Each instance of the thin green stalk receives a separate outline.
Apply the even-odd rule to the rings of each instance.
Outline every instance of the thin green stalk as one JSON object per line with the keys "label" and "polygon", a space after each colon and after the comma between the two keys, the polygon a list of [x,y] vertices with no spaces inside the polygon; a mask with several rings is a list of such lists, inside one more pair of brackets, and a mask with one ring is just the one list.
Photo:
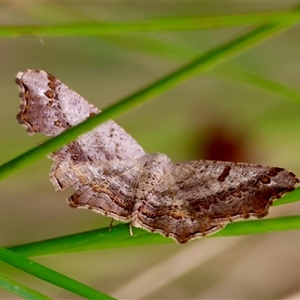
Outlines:
{"label": "thin green stalk", "polygon": [[139,106],[152,98],[157,96],[192,77],[207,71],[218,65],[250,48],[274,34],[299,22],[300,18],[286,23],[265,24],[254,29],[249,32],[207,52],[181,68],[166,76],[143,89],[106,108],[101,114],[90,118],[82,123],[72,128],[58,136],[51,139],[8,162],[0,166],[0,180],[20,170],[41,159],[46,155],[60,148],[64,145],[73,141],[80,135],[92,129],[110,118],[114,118]]}
{"label": "thin green stalk", "polygon": [[62,288],[69,291],[88,299],[115,299],[109,296],[91,288],[81,283],[53,270],[13,252],[4,248],[0,247],[0,260],[1,260],[8,264],[24,271],[39,278]]}
{"label": "thin green stalk", "polygon": [[300,218],[299,214],[294,216],[288,216],[276,218],[267,219],[252,221],[252,220],[235,223],[230,224],[220,231],[215,234],[214,237],[229,236],[238,236],[243,235],[258,234],[274,232],[280,231],[291,230],[300,230]]}
{"label": "thin green stalk", "polygon": [[283,205],[299,201],[300,197],[300,187],[299,187],[293,191],[289,193],[288,193],[281,198],[275,201],[272,205],[272,206],[276,206]]}
{"label": "thin green stalk", "polygon": [[233,79],[237,81],[259,87],[271,92],[278,94],[285,97],[289,100],[297,104],[300,104],[300,90],[293,88],[271,80],[243,70],[237,68],[229,67],[224,68],[219,68],[213,73],[215,74],[224,76],[224,77]]}
{"label": "thin green stalk", "polygon": [[[112,227],[112,229],[108,228],[103,228],[80,233],[73,234],[69,235],[31,243],[23,245],[6,248],[23,256],[27,257],[31,256],[33,251],[38,255],[42,255],[62,253],[76,252],[93,250],[98,249],[103,249],[111,247],[111,244],[117,244],[121,240],[130,237],[130,232],[128,224],[120,224]],[[143,230],[134,228],[135,237],[143,234],[147,234],[147,232]]]}
{"label": "thin green stalk", "polygon": [[[139,228],[133,228],[133,236],[130,236],[128,224],[120,224],[113,227],[112,232],[107,228],[98,229],[94,230],[70,235],[27,244],[11,247],[7,249],[23,256],[37,256],[51,254],[76,252],[128,247],[155,244],[176,243],[172,239],[164,237],[158,234],[149,233]],[[253,220],[248,220],[229,224],[222,230],[210,237],[231,236],[257,234],[279,231],[300,229],[300,216],[288,216],[273,219]]]}
{"label": "thin green stalk", "polygon": [[50,299],[50,298],[36,291],[32,290],[32,289],[21,284],[15,281],[0,273],[0,288],[1,288],[24,299],[30,299],[34,300],[35,299],[39,300]]}
{"label": "thin green stalk", "polygon": [[291,22],[291,20],[299,18],[298,12],[294,9],[289,11],[255,13],[238,15],[216,16],[205,17],[201,16],[175,17],[170,17],[158,18],[147,20],[112,22],[85,22],[70,24],[51,25],[41,26],[36,25],[20,26],[0,26],[0,37],[31,36],[89,36],[110,35],[114,34],[118,35],[123,34],[140,32],[182,30],[193,30],[224,27],[235,26],[259,24],[270,22]]}

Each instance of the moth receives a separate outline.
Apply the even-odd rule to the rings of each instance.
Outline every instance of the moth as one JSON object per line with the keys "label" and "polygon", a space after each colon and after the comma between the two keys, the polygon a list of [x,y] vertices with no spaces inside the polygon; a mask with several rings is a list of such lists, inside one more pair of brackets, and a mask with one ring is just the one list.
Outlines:
{"label": "moth", "polygon": [[[193,239],[210,235],[220,230],[231,222],[252,217],[261,218],[267,215],[272,202],[295,188],[300,183],[294,174],[282,168],[251,164],[216,161],[193,161],[174,163],[164,154],[147,154],[139,144],[124,130],[111,119],[48,156],[54,161],[50,174],[50,179],[57,192],[71,186],[76,191],[68,199],[71,207],[88,209],[123,222],[128,222],[133,226],[142,228],[150,232],[157,232],[164,236],[173,238],[177,243],[185,243]],[[101,112],[55,77],[43,71],[29,69],[24,72],[19,72],[16,77],[21,103],[17,118],[20,124],[24,126],[29,134],[42,133],[48,136],[55,136],[71,127],[80,123],[93,115]]]}

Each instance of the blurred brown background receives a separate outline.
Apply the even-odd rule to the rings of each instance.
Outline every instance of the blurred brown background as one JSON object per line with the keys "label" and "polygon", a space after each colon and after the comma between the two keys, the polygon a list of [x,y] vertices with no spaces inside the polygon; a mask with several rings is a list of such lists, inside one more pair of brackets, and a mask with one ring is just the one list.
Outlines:
{"label": "blurred brown background", "polygon": [[[291,231],[257,236],[207,239],[183,245],[171,244],[33,258],[37,261],[113,296],[122,299],[300,299],[300,254],[300,231]],[[300,175],[299,148],[300,106],[278,95],[219,76],[217,70],[196,77],[116,120],[122,126],[149,152],[167,153],[174,161],[206,158],[248,162],[285,167]],[[2,38],[0,46],[0,100],[1,164],[33,147],[45,138],[41,136],[30,137],[15,119],[19,104],[17,87],[13,81],[17,72],[29,68],[42,69],[56,76],[100,109],[156,80],[204,52],[247,31],[249,26],[235,28],[155,33],[144,33],[97,37],[24,37]],[[84,231],[109,225],[109,219],[88,211],[70,209],[64,199],[73,192],[56,193],[47,178],[52,161],[45,159],[1,182],[0,221],[0,246],[10,246]],[[170,16],[241,14],[251,12],[289,9],[296,3],[282,2],[129,2],[59,3],[50,2],[32,3],[0,3],[0,25],[57,24],[84,21],[115,21]],[[227,63],[230,67],[237,67],[299,89],[300,67],[300,27],[296,26],[256,47]],[[77,297],[5,265],[1,263],[1,272],[56,299]],[[272,208],[270,216],[300,214],[299,203]],[[9,294],[0,290],[0,299],[15,299]]]}

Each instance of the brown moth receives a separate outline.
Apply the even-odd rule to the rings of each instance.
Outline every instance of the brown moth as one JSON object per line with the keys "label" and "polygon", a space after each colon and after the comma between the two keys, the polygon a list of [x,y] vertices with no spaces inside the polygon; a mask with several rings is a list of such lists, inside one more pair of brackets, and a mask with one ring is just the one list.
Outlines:
{"label": "brown moth", "polygon": [[[268,214],[268,210],[274,200],[291,191],[298,185],[299,181],[293,173],[281,168],[250,164],[215,161],[192,161],[173,164],[165,154],[147,154],[133,138],[113,121],[108,121],[80,137],[72,143],[49,155],[54,162],[50,174],[50,179],[57,191],[70,187],[74,188],[75,192],[68,200],[71,207],[90,209],[101,214],[123,222],[130,222],[131,226],[139,227],[151,232],[157,232],[180,243],[184,243],[196,238],[212,234],[222,229],[230,222],[251,217],[262,218]],[[21,103],[17,119],[27,130],[29,134],[42,133],[49,136],[55,136],[86,119],[91,115],[101,112],[55,77],[43,71],[33,70],[17,73],[16,82],[19,88]]]}

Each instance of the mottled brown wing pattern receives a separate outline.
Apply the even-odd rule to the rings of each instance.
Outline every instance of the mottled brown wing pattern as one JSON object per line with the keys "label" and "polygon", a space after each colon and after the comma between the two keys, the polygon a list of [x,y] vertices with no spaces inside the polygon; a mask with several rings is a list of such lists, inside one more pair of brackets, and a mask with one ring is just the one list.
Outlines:
{"label": "mottled brown wing pattern", "polygon": [[[77,208],[83,208],[90,209],[101,214],[112,217],[117,220],[125,222],[130,222],[136,201],[136,193],[143,165],[144,163],[142,158],[141,160],[121,161],[117,160],[96,164],[91,171],[93,174],[81,179],[81,185],[75,193],[69,198],[70,206]],[[85,166],[83,171],[79,171],[80,176],[84,176],[88,175],[86,171],[88,166]]]}
{"label": "mottled brown wing pattern", "polygon": [[[76,125],[90,117],[100,112],[97,108],[90,104],[83,98],[55,77],[43,71],[35,70],[26,70],[28,71],[18,73],[16,79],[19,89],[19,95],[21,99],[20,111],[17,116],[19,123],[26,128],[29,134],[42,133],[49,136],[55,136],[69,128]],[[50,178],[56,189],[59,190],[64,189],[69,182],[74,182],[75,178],[67,178],[61,180],[67,183],[61,185],[56,179],[58,175],[62,176],[66,172],[66,168],[70,169],[75,164],[83,162],[90,162],[91,164],[96,161],[137,159],[143,157],[145,153],[140,145],[126,132],[113,121],[108,121],[95,129],[81,136],[74,142],[50,155],[50,157],[54,162],[51,173]]]}
{"label": "mottled brown wing pattern", "polygon": [[[68,199],[71,207],[85,208],[144,229],[171,237],[181,244],[196,238],[211,234],[223,228],[226,224],[235,220],[253,217],[260,218],[266,215],[272,202],[297,186],[299,181],[294,174],[284,169],[257,165],[211,161],[195,161],[173,164],[165,154],[146,154],[140,145],[127,133],[112,120],[83,135],[49,156],[54,161],[50,174],[50,179],[57,191],[71,186],[76,192]],[[21,103],[17,118],[30,134],[39,133],[54,136],[96,114],[101,112],[53,76],[43,71],[33,70],[17,73],[16,81],[19,87]]]}
{"label": "mottled brown wing pattern", "polygon": [[227,224],[235,220],[246,219],[250,217],[260,218],[267,215],[269,207],[274,200],[293,190],[298,181],[292,173],[281,168],[266,167],[259,165],[213,161],[193,161],[185,163],[172,164],[165,156],[160,155],[166,159],[161,165],[165,168],[163,174],[152,192],[145,194],[143,199],[140,199],[134,212],[133,225],[139,227],[145,228],[153,232],[157,232],[173,238],[179,242],[184,243],[192,239],[208,235],[220,230]]}

